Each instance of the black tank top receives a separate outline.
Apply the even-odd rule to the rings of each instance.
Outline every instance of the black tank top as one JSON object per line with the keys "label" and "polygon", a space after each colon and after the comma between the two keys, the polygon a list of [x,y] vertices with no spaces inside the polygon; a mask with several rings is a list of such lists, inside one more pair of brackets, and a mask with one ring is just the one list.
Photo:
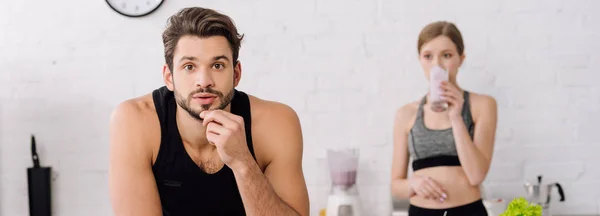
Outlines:
{"label": "black tank top", "polygon": [[[152,91],[154,102],[161,127],[161,142],[156,161],[153,166],[153,170],[163,210],[164,216],[209,215],[245,215],[245,211],[239,191],[232,170],[225,164],[221,170],[213,174],[206,173],[198,167],[187,153],[184,146],[178,130],[175,116],[177,107],[173,92],[164,87]],[[253,157],[255,157],[252,145],[250,105],[248,95],[243,92],[235,90],[234,96],[231,105],[231,113],[243,117],[245,124],[245,130],[248,147]]]}

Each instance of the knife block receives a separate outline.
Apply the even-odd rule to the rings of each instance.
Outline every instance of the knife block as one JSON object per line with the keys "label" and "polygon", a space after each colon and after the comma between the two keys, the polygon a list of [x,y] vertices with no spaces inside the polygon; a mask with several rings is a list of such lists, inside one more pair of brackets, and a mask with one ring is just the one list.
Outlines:
{"label": "knife block", "polygon": [[28,175],[28,181],[29,203],[29,208],[30,216],[51,216],[51,172],[52,172],[50,167],[32,167],[27,169]]}

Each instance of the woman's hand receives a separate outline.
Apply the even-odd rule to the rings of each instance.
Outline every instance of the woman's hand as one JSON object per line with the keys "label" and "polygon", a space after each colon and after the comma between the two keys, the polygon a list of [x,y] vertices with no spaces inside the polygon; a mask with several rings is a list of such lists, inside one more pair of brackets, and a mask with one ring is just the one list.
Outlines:
{"label": "woman's hand", "polygon": [[441,83],[441,88],[443,91],[441,95],[441,98],[448,102],[448,113],[450,118],[461,117],[464,100],[464,98],[461,91],[456,88],[452,83],[445,81]]}
{"label": "woman's hand", "polygon": [[411,192],[419,196],[423,197],[427,199],[433,199],[437,201],[442,202],[447,198],[447,195],[444,188],[440,186],[438,182],[427,176],[414,176],[409,179],[409,185],[411,189]]}

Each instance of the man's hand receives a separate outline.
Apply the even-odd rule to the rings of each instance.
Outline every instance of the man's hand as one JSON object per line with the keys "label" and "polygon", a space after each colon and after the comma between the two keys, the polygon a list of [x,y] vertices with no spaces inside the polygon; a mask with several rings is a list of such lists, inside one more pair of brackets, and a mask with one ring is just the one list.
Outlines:
{"label": "man's hand", "polygon": [[237,170],[241,168],[246,164],[253,160],[247,146],[244,123],[243,117],[238,116],[222,110],[212,110],[210,111],[205,111],[200,114],[200,117],[204,119],[203,124],[206,128],[206,137],[210,143],[216,146],[218,154],[222,161],[233,170]]}

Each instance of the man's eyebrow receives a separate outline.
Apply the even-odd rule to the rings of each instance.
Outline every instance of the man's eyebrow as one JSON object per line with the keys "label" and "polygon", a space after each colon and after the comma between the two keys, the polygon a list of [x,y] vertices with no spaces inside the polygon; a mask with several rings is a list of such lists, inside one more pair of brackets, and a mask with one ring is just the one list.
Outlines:
{"label": "man's eyebrow", "polygon": [[197,60],[197,58],[192,56],[184,56],[178,61],[190,60],[188,61],[193,61]]}
{"label": "man's eyebrow", "polygon": [[[196,61],[199,59],[193,56],[184,56],[182,57],[181,57],[179,61],[181,61],[179,62],[187,60],[190,61]],[[220,55],[218,56],[213,57],[214,62],[215,61],[223,59],[227,61],[231,60],[226,56],[224,55]]]}
{"label": "man's eyebrow", "polygon": [[219,55],[221,56],[216,56],[213,58],[216,62],[216,60],[224,59],[228,61],[230,60],[227,56],[223,55]]}

